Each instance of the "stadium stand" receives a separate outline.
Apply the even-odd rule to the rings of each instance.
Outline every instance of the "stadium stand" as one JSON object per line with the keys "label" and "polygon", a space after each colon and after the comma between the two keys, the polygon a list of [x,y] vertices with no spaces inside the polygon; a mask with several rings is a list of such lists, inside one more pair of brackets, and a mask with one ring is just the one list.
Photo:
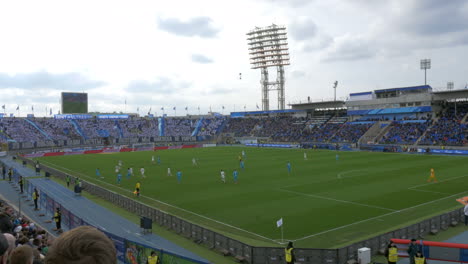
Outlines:
{"label": "stadium stand", "polygon": [[9,243],[9,247],[7,252],[7,256],[13,252],[17,247],[24,246],[30,247],[33,251],[34,260],[33,264],[42,264],[48,252],[50,246],[53,241],[53,237],[43,229],[38,226],[27,218],[19,215],[18,211],[15,210],[4,201],[0,201],[0,223],[1,233],[5,234]]}
{"label": "stadium stand", "polygon": [[422,135],[431,124],[431,120],[427,121],[421,120],[421,122],[412,122],[396,121],[392,122],[390,130],[381,138],[380,143],[385,144],[412,144],[416,142]]}

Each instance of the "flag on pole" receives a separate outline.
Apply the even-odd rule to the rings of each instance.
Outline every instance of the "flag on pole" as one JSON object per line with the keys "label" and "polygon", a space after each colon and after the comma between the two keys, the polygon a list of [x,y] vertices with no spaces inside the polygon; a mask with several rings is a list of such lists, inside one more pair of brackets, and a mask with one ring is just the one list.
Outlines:
{"label": "flag on pole", "polygon": [[139,107],[137,107],[137,112],[139,112]]}
{"label": "flag on pole", "polygon": [[281,217],[276,223],[278,228],[282,226],[283,224],[283,220]]}
{"label": "flag on pole", "polygon": [[20,108],[19,109],[19,104],[16,109],[18,112]]}
{"label": "flag on pole", "polygon": [[225,108],[223,105],[222,107],[223,111]]}
{"label": "flag on pole", "polygon": [[32,105],[31,110],[34,111],[34,107]]}
{"label": "flag on pole", "polygon": [[258,103],[257,105],[256,103],[256,108],[259,109]]}
{"label": "flag on pole", "polygon": [[50,108],[49,116],[50,115],[52,115],[52,108]]}
{"label": "flag on pole", "polygon": [[188,111],[188,107],[186,105],[185,110]]}
{"label": "flag on pole", "polygon": [[164,107],[160,107],[162,108],[160,110],[164,111]]}
{"label": "flag on pole", "polygon": [[2,105],[2,109],[5,109],[5,105],[6,104]]}
{"label": "flag on pole", "polygon": [[176,107],[174,105],[173,110],[176,110]]}
{"label": "flag on pole", "polygon": [[152,108],[151,106],[148,112],[148,115],[150,115]]}

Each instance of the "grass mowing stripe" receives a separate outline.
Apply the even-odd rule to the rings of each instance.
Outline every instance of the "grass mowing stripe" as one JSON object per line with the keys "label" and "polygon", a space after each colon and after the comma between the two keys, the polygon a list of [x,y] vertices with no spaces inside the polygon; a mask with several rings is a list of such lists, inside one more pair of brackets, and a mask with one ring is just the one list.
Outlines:
{"label": "grass mowing stripe", "polygon": [[336,228],[328,230],[318,233],[303,237],[299,239],[293,240],[294,242],[297,241],[303,240],[309,238],[327,233],[354,225],[376,219],[391,215],[419,207],[439,201],[466,193],[468,193],[468,191],[463,191],[465,192],[462,192],[445,197],[435,200],[421,204],[410,207],[393,212],[388,213],[383,215],[367,219],[350,224]]}
{"label": "grass mowing stripe", "polygon": [[399,210],[382,207],[365,204],[349,201],[337,199],[332,198],[318,195],[304,193],[300,192],[292,191],[280,188],[281,189],[277,189],[280,191],[292,193],[304,196],[312,197],[322,199],[329,200],[341,203],[345,203],[372,208],[381,209],[383,210],[395,212]]}
{"label": "grass mowing stripe", "polygon": [[[133,199],[132,191],[137,181],[142,182],[144,198],[140,197],[140,201],[215,231],[255,246],[269,245],[274,246],[278,244],[251,234],[255,233],[267,238],[278,238],[277,220],[282,217],[287,225],[287,237],[299,238],[357,222],[390,212],[380,209],[323,199],[316,199],[278,190],[282,189],[329,198],[396,210],[400,210],[433,201],[445,196],[468,190],[467,178],[452,179],[466,174],[464,166],[468,158],[462,157],[356,152],[316,151],[305,150],[308,154],[308,161],[303,160],[303,150],[293,150],[246,148],[245,170],[239,169],[239,156],[242,148],[219,147],[200,149],[188,149],[147,152],[117,153],[113,155],[86,155],[38,158],[79,174],[86,175],[90,182]],[[298,242],[298,247],[333,247],[366,238],[420,221],[460,206],[454,200],[446,199],[435,203],[345,228]],[[137,177],[126,178],[124,173],[121,184],[117,184],[117,174],[114,168],[120,159],[123,163],[123,173],[129,166],[137,170],[145,167],[147,178]],[[441,181],[452,181],[418,188],[422,191],[407,188],[425,184],[430,168],[434,168]],[[183,172],[182,183],[178,183],[175,177],[166,176],[169,166],[174,173],[179,170]],[[249,233],[191,214],[187,211],[245,230]],[[231,175],[235,168],[239,173],[239,181],[235,185]],[[220,170],[226,171],[227,184],[220,181]],[[151,164],[152,155],[161,157],[161,164]],[[288,175],[286,165],[289,160],[292,165],[292,174]],[[95,168],[100,168],[102,179],[95,177]],[[192,166],[192,158],[199,160],[199,167]],[[340,162],[334,160],[337,152],[340,156]]]}
{"label": "grass mowing stripe", "polygon": [[[270,241],[276,243],[281,244],[283,244],[273,239],[254,233],[231,225],[202,215],[196,213],[167,203],[159,200],[153,199],[153,198],[142,195],[140,196],[143,197],[147,199],[152,200],[185,212],[188,213],[195,215],[195,216],[203,218],[207,220],[212,221],[225,226],[253,235]],[[41,162],[50,165],[51,167],[64,169],[71,172],[76,175],[77,174],[89,179],[92,178],[84,174],[77,172],[71,170],[52,163],[44,161]],[[128,192],[132,193],[132,192],[126,189],[116,186],[114,186],[106,182],[102,181],[98,179],[92,179],[98,181],[106,185],[109,185],[113,187],[113,188],[117,188],[126,192]],[[152,206],[145,204],[146,205],[150,207],[152,207]],[[185,219],[183,220],[187,221],[189,220]],[[58,170],[62,172],[64,171]],[[179,217],[183,219],[183,218],[179,216]],[[167,213],[169,212],[164,212]]]}

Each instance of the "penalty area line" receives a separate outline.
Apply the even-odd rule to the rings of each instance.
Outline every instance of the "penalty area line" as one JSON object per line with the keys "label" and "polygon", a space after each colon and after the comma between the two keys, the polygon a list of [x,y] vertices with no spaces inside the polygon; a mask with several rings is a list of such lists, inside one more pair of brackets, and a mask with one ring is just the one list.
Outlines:
{"label": "penalty area line", "polygon": [[[244,232],[275,243],[278,244],[282,244],[272,239],[253,232],[222,222],[194,212],[178,207],[156,199],[142,195],[139,196],[162,204],[193,215],[228,227],[234,229]],[[89,176],[69,169],[46,161],[40,161],[43,163],[51,165],[52,167],[61,168],[76,174],[84,176],[84,178],[92,179],[99,182],[112,187],[117,188],[128,193],[134,193],[131,191],[118,186],[115,186],[109,183],[102,181],[98,179],[95,179]],[[140,201],[139,202],[149,207],[155,208],[154,207]],[[176,216],[188,222],[192,222],[182,217]],[[163,210],[156,208],[156,209],[168,214],[171,214]]]}
{"label": "penalty area line", "polygon": [[359,203],[345,200],[336,199],[328,197],[317,195],[310,194],[299,192],[282,189],[277,189],[280,190],[280,191],[292,193],[305,196],[316,198],[327,200],[335,201],[336,202],[352,204],[354,205],[361,206],[378,209],[394,212],[397,212],[398,210],[382,207]]}
{"label": "penalty area line", "polygon": [[393,212],[370,218],[359,221],[349,224],[334,228],[320,232],[310,235],[294,240],[292,240],[293,242],[302,240],[317,236],[331,232],[345,228],[358,224],[362,223],[381,218],[387,216],[406,211],[422,206],[450,198],[455,196],[459,196],[460,195],[468,192],[468,191],[464,191],[459,193],[444,197],[431,201],[406,208]]}

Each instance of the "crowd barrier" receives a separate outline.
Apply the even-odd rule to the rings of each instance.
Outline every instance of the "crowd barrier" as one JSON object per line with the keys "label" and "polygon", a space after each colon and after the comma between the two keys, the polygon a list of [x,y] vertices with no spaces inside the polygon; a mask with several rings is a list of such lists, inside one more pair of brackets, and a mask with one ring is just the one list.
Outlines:
{"label": "crowd barrier", "polygon": [[[82,180],[83,188],[86,192],[106,200],[134,214],[150,218],[153,222],[182,236],[195,242],[222,253],[236,257],[239,261],[256,264],[281,264],[285,262],[284,257],[284,247],[255,247],[198,225],[145,204],[88,182]],[[368,247],[375,254],[386,248],[390,240],[394,238],[407,239],[424,237],[429,234],[434,230],[444,230],[455,224],[463,221],[464,217],[463,207],[447,213],[432,217],[421,222],[354,243],[345,247],[334,249],[296,248],[296,255],[297,261],[303,264],[346,264],[350,260],[358,260],[358,248]],[[41,169],[62,180],[65,180],[66,174],[58,170],[45,166],[41,164]],[[20,157],[20,159],[25,160],[32,165],[35,163],[31,160]]]}
{"label": "crowd barrier", "polygon": [[[459,263],[468,263],[468,244],[450,243],[442,242],[424,241],[420,240],[415,242],[422,253],[426,259],[435,260],[447,261]],[[409,257],[407,252],[408,246],[411,240],[403,239],[391,239],[396,245],[398,249],[398,253],[399,257]]]}
{"label": "crowd barrier", "polygon": [[[151,251],[155,251],[161,259],[161,264],[167,264],[178,263],[185,264],[196,263],[207,264],[207,263],[185,257],[153,246],[145,245],[136,242],[113,234],[106,231],[99,227],[95,226],[95,227],[108,236],[114,243],[117,253],[118,260],[126,264],[133,264],[146,263],[148,255],[150,256]],[[93,226],[80,217],[74,214],[67,208],[58,202],[56,201],[40,188],[36,186],[25,178],[26,179],[24,189],[28,196],[31,197],[35,187],[38,189],[40,195],[39,204],[39,208],[44,210],[46,219],[48,218],[52,219],[56,208],[60,208],[62,216],[62,226],[66,229],[72,229],[84,225]]]}

